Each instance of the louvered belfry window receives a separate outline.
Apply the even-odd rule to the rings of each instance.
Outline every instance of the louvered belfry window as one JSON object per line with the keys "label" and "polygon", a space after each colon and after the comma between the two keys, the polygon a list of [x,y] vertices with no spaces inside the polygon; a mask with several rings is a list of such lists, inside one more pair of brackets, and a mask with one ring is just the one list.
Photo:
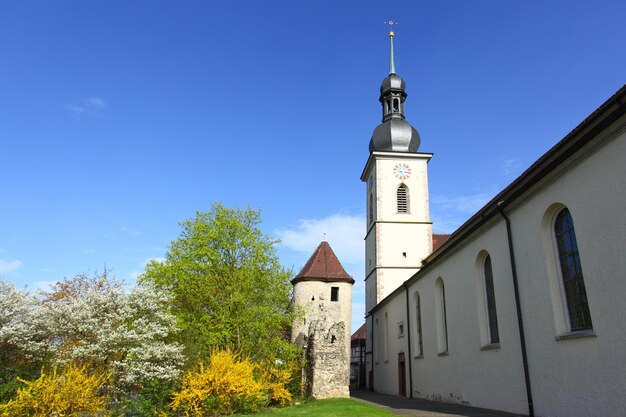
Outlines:
{"label": "louvered belfry window", "polygon": [[408,213],[408,192],[407,187],[403,184],[402,184],[398,187],[397,192],[397,212],[400,213]]}

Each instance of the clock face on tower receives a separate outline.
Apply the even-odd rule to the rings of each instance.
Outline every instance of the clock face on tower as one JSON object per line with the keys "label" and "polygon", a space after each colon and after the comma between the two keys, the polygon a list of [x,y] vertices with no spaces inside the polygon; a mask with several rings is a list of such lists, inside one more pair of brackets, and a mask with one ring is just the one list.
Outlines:
{"label": "clock face on tower", "polygon": [[410,177],[411,173],[411,168],[407,165],[403,163],[399,163],[401,164],[397,164],[393,169],[393,172],[394,176],[401,180],[405,180]]}

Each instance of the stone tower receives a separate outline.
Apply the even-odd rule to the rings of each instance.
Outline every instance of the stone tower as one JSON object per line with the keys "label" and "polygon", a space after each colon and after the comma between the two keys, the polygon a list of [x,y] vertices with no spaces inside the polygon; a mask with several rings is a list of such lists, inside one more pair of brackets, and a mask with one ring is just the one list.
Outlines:
{"label": "stone tower", "polygon": [[[433,154],[418,152],[420,137],[415,128],[405,120],[404,105],[406,96],[404,80],[395,73],[393,50],[394,33],[390,31],[390,74],[382,81],[379,100],[382,106],[382,123],[375,128],[369,146],[370,154],[360,179],[366,183],[366,255],[365,259],[366,313],[420,269],[422,261],[432,252],[432,226],[429,211],[427,164]],[[371,318],[367,316],[367,335],[372,335]],[[367,338],[367,351],[371,351],[371,340]]]}
{"label": "stone tower", "polygon": [[306,394],[315,398],[349,397],[349,371],[351,324],[352,292],[353,278],[347,274],[328,243],[323,240],[299,273],[292,279],[294,304],[298,312],[294,320],[292,331],[292,341],[306,350],[307,364],[303,377]]}

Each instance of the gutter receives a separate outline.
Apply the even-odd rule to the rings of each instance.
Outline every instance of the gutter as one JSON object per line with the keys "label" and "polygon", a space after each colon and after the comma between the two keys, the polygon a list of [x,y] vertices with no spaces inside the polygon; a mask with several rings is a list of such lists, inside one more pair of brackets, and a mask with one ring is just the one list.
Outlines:
{"label": "gutter", "polygon": [[406,281],[403,285],[406,291],[406,316],[407,326],[406,330],[407,334],[407,353],[409,373],[409,398],[413,398],[412,370],[412,361],[411,338],[410,313],[409,304],[409,291]]}
{"label": "gutter", "polygon": [[504,212],[504,201],[498,202],[498,208],[499,212],[504,219],[506,224],[509,251],[512,275],[514,289],[517,317],[520,341],[524,373],[526,392],[528,407],[529,417],[534,417],[534,410],[527,354],[521,307],[515,258],[514,254],[513,245],[512,233],[510,220]]}

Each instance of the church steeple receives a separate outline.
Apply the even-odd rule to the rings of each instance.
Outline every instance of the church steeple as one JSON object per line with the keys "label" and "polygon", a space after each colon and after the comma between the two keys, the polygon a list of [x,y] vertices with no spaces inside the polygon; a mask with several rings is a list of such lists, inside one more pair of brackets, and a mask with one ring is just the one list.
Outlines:
{"label": "church steeple", "polygon": [[[373,352],[380,351],[380,346],[374,350],[372,334],[381,336],[380,329],[388,330],[387,322],[381,328],[370,313],[380,302],[402,286],[404,282],[421,269],[423,260],[432,253],[432,225],[429,212],[428,181],[428,162],[433,154],[418,152],[420,137],[416,130],[405,120],[404,103],[407,96],[404,81],[396,72],[394,49],[395,33],[389,32],[389,73],[382,82],[379,99],[383,112],[382,123],[377,126],[373,133],[369,146],[370,153],[360,178],[366,185],[365,269],[366,315],[366,359],[368,372],[387,366],[373,356]],[[397,24],[390,19],[386,24]]]}
{"label": "church steeple", "polygon": [[405,121],[404,109],[404,105],[407,95],[405,91],[405,83],[403,79],[396,74],[394,58],[394,31],[389,31],[390,45],[390,70],[389,74],[383,81],[381,85],[379,100],[382,106],[383,123],[376,128],[370,142],[370,152],[377,151],[408,152],[417,152],[420,142],[420,138],[418,133],[410,124]]}
{"label": "church steeple", "polygon": [[393,31],[389,31],[390,45],[390,70],[389,74],[395,74],[394,54],[393,41],[393,39],[395,35]]}

